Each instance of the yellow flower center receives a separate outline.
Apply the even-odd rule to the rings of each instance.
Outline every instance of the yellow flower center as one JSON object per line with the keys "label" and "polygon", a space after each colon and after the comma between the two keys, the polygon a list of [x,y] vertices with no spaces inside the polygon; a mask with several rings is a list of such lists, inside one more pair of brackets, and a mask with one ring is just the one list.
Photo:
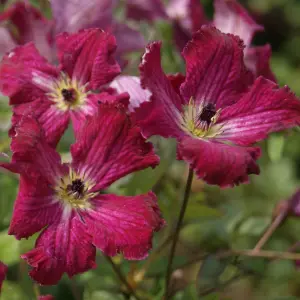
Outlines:
{"label": "yellow flower center", "polygon": [[66,74],[62,73],[60,77],[55,81],[52,87],[52,91],[46,95],[55,103],[57,108],[63,111],[70,110],[68,109],[75,110],[79,108],[85,104],[89,92],[86,92],[86,85],[80,85],[80,83],[74,79],[72,79]]}
{"label": "yellow flower center", "polygon": [[214,137],[219,134],[221,130],[221,126],[214,124],[216,123],[222,109],[216,110],[214,105],[210,103],[205,105],[202,104],[198,106],[194,103],[193,99],[191,98],[188,105],[184,106],[183,112],[181,118],[181,127],[187,132],[193,136],[200,138],[210,138]]}
{"label": "yellow flower center", "polygon": [[91,208],[91,203],[90,205],[89,199],[95,197],[97,193],[91,193],[90,190],[95,186],[91,181],[86,179],[82,176],[76,173],[71,169],[70,170],[69,174],[64,176],[60,178],[55,189],[57,196],[57,198],[65,204],[70,206],[75,209],[82,209]]}

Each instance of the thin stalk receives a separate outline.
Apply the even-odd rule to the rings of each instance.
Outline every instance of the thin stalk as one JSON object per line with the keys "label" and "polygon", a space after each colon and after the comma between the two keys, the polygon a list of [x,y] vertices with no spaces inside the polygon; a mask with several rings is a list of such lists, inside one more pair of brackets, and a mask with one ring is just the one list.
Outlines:
{"label": "thin stalk", "polygon": [[137,300],[142,300],[141,298],[137,296],[135,290],[133,288],[126,279],[125,277],[118,266],[114,263],[110,257],[106,256],[105,257],[107,260],[111,265],[116,274],[122,283],[126,286],[129,295],[130,297],[130,294],[134,296]]}
{"label": "thin stalk", "polygon": [[182,204],[176,226],[174,234],[173,242],[171,248],[168,261],[166,276],[165,289],[165,299],[167,300],[168,299],[169,289],[170,278],[172,273],[172,266],[176,248],[177,243],[181,226],[183,221],[190,194],[193,177],[193,171],[190,167],[186,184],[184,196]]}
{"label": "thin stalk", "polygon": [[282,222],[285,219],[286,215],[286,211],[282,211],[273,221],[256,245],[253,249],[253,251],[259,251],[265,244],[266,243],[277,228]]}

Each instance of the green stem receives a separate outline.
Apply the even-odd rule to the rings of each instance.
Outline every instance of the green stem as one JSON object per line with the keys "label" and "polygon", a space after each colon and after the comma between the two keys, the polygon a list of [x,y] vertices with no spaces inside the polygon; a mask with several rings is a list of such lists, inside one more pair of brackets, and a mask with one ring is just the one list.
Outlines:
{"label": "green stem", "polygon": [[122,283],[126,286],[128,293],[129,296],[132,295],[137,299],[135,300],[141,300],[141,298],[136,295],[135,291],[128,281],[127,281],[125,277],[121,271],[118,267],[112,260],[110,257],[106,256],[105,257],[110,264]]}
{"label": "green stem", "polygon": [[165,294],[165,299],[167,300],[169,295],[169,286],[172,270],[172,266],[176,248],[177,243],[181,226],[182,226],[183,221],[190,194],[193,177],[193,170],[189,168],[189,172],[186,184],[184,196],[179,216],[177,222],[174,234],[173,236],[174,236],[168,261],[167,271],[166,273]]}

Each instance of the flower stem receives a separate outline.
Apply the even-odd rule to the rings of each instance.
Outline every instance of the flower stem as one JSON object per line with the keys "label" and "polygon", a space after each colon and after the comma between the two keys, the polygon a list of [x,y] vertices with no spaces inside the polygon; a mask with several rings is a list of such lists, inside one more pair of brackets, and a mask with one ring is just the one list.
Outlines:
{"label": "flower stem", "polygon": [[130,296],[131,293],[137,300],[141,300],[141,298],[137,296],[134,289],[133,288],[126,279],[125,277],[118,266],[114,263],[110,257],[106,256],[105,257],[107,260],[111,265],[116,274],[119,278],[121,282],[125,285]]}
{"label": "flower stem", "polygon": [[193,171],[190,167],[186,184],[183,201],[178,219],[173,237],[173,242],[171,246],[171,249],[168,261],[167,272],[166,272],[165,293],[165,299],[167,300],[168,299],[169,291],[169,286],[172,270],[172,265],[176,248],[177,243],[179,235],[180,229],[181,228],[184,216],[188,202],[193,178]]}
{"label": "flower stem", "polygon": [[253,251],[259,251],[265,244],[266,243],[277,228],[282,222],[285,219],[286,215],[286,211],[282,211],[281,213],[277,215],[277,216],[273,221],[256,245],[253,249]]}

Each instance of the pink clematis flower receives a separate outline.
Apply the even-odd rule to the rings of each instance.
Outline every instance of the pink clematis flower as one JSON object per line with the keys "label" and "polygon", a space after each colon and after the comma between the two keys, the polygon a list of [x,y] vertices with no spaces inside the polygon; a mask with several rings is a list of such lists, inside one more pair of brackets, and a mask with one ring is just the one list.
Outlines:
{"label": "pink clematis flower", "polygon": [[[134,14],[128,14],[129,18],[138,19],[142,17],[150,21],[159,17],[167,19],[173,23],[174,39],[176,44],[180,51],[182,51],[187,42],[192,38],[192,34],[201,28],[202,25],[212,24],[224,33],[230,33],[239,36],[243,41],[245,45],[245,53],[244,58],[246,66],[250,69],[255,78],[261,75],[275,82],[276,80],[275,76],[271,70],[269,63],[271,55],[271,46],[268,44],[261,46],[250,46],[254,35],[258,31],[263,31],[263,26],[259,25],[254,21],[245,8],[244,8],[235,0],[214,0],[214,4],[215,10],[214,17],[212,22],[207,20],[204,10],[199,0],[170,0],[165,9],[165,14],[157,14],[157,7],[159,6],[154,4],[158,1],[163,8],[162,2],[157,0],[127,0],[128,7],[133,10]],[[143,11],[147,8],[147,14]]]}
{"label": "pink clematis flower", "polygon": [[97,247],[106,255],[111,256],[122,253],[126,259],[135,260],[144,259],[151,248],[151,240],[154,231],[158,231],[164,224],[157,203],[156,197],[152,192],[136,196],[120,196],[102,193],[111,183],[128,174],[149,167],[155,167],[159,162],[158,156],[154,154],[153,147],[141,136],[139,128],[132,124],[123,105],[102,104],[97,114],[89,118],[77,137],[76,143],[71,146],[72,163],[62,164],[59,154],[47,144],[43,130],[35,118],[28,116],[23,118],[16,127],[11,146],[13,154],[11,163],[1,164],[4,168],[20,174],[20,186],[8,234],[14,235],[17,239],[26,238],[43,229],[36,242],[35,248],[22,256],[33,268],[30,273],[31,277],[41,284],[49,285],[58,283],[64,271],[70,276],[95,268],[95,253]]}
{"label": "pink clematis flower", "polygon": [[258,31],[262,31],[264,30],[263,26],[257,24],[243,7],[235,0],[214,0],[215,11],[213,24],[224,33],[230,33],[239,36],[243,41],[245,45],[244,56],[245,65],[250,69],[255,77],[257,77],[261,75],[275,82],[276,80],[275,76],[271,70],[269,63],[272,51],[271,50],[271,46],[267,44],[263,46],[250,46],[254,35]]}
{"label": "pink clematis flower", "polygon": [[179,75],[168,77],[163,72],[160,61],[160,42],[153,42],[147,48],[140,65],[141,79],[141,85],[152,93],[151,101],[142,104],[137,113],[144,136],[148,138],[153,135],[176,138],[178,142],[178,158],[186,161],[194,169],[198,176],[210,184],[215,184],[222,187],[231,186],[248,181],[248,174],[259,174],[259,168],[256,161],[260,155],[260,149],[256,147],[251,147],[254,143],[263,139],[271,132],[292,127],[300,123],[300,102],[287,86],[281,89],[274,83],[262,77],[257,78],[250,88],[252,77],[249,71],[245,67],[243,61],[243,43],[238,37],[222,33],[214,27],[204,26],[196,33],[182,52],[186,62],[186,77]]}
{"label": "pink clematis flower", "polygon": [[115,8],[118,1],[114,0],[93,0],[81,1],[67,0],[63,1],[59,0],[50,0],[55,24],[55,32],[60,33],[66,31],[70,33],[73,33],[81,29],[84,29],[97,27],[111,33],[116,37],[117,43],[116,56],[119,62],[123,65],[126,64],[122,58],[124,54],[133,51],[140,50],[145,46],[145,42],[144,38],[140,32],[130,27],[124,23],[117,22],[113,17],[113,11]]}
{"label": "pink clematis flower", "polygon": [[7,267],[4,263],[0,261],[0,291],[1,293],[2,284],[6,276],[6,274],[8,269]]}
{"label": "pink clematis flower", "polygon": [[45,18],[39,10],[27,2],[17,2],[12,5],[0,15],[0,22],[2,26],[0,28],[0,57],[18,45],[22,45],[33,40],[36,46],[47,58],[51,58],[52,54],[51,43],[51,29],[52,23]]}
{"label": "pink clematis flower", "polygon": [[114,58],[114,54],[116,47],[116,42],[114,36],[97,29],[81,30],[73,35],[65,33],[58,35],[56,40],[60,64],[58,67],[50,65],[38,52],[32,43],[18,47],[4,57],[0,69],[0,89],[2,93],[10,97],[10,103],[13,107],[14,116],[12,122],[14,126],[22,115],[34,112],[45,131],[46,140],[55,147],[71,120],[76,134],[87,117],[95,113],[99,96],[92,92],[98,89],[109,82],[120,73],[120,68]]}
{"label": "pink clematis flower", "polygon": [[38,300],[55,300],[55,298],[51,295],[42,295],[38,297]]}

